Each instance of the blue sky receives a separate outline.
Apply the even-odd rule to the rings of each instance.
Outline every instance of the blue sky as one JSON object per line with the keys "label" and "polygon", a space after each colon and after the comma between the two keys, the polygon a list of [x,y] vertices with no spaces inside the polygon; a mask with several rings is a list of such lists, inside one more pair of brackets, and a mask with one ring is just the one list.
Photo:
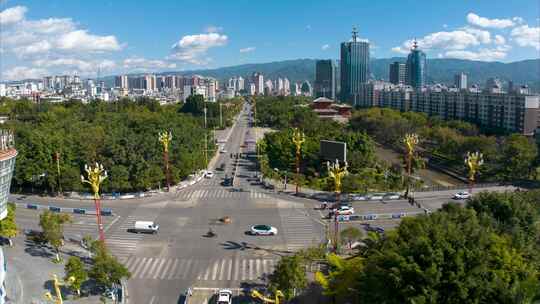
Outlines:
{"label": "blue sky", "polygon": [[441,1],[413,0],[343,1],[304,1],[192,0],[188,1],[66,0],[30,1],[0,0],[0,48],[2,80],[11,80],[42,76],[53,73],[76,73],[82,76],[94,76],[99,65],[103,74],[207,68],[299,58],[339,58],[339,43],[349,39],[352,26],[357,26],[361,37],[372,42],[372,57],[383,58],[406,55],[412,39],[416,37],[430,58],[456,58],[507,62],[540,57],[539,5],[537,0],[463,0]]}

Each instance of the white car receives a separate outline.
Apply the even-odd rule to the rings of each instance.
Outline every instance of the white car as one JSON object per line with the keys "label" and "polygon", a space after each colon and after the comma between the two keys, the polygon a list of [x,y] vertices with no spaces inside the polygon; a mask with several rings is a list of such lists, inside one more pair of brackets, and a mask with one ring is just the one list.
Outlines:
{"label": "white car", "polygon": [[351,200],[356,201],[364,201],[368,199],[369,198],[365,195],[359,194],[353,194],[355,195],[351,195]]}
{"label": "white car", "polygon": [[387,193],[384,197],[384,199],[391,200],[397,200],[401,198],[401,195],[398,193]]}
{"label": "white car", "polygon": [[253,235],[276,235],[278,232],[277,228],[273,227],[269,225],[255,225],[250,228],[250,233]]}
{"label": "white car", "polygon": [[354,208],[349,206],[340,206],[339,208],[334,210],[334,212],[338,215],[350,215],[354,214]]}
{"label": "white car", "polygon": [[383,193],[374,193],[369,196],[370,201],[371,200],[383,200],[385,194]]}
{"label": "white car", "polygon": [[215,174],[211,171],[206,171],[204,176],[206,177],[204,178],[212,178],[214,175]]}
{"label": "white car", "polygon": [[223,153],[227,153],[227,149],[226,151],[223,147],[220,151],[220,153],[225,154]]}
{"label": "white car", "polygon": [[454,193],[453,199],[459,200],[463,200],[468,199],[472,196],[471,195],[470,193],[466,191],[461,191],[463,192],[459,192],[455,194]]}
{"label": "white car", "polygon": [[218,293],[217,304],[232,304],[232,291],[227,289],[222,289],[218,291]]}

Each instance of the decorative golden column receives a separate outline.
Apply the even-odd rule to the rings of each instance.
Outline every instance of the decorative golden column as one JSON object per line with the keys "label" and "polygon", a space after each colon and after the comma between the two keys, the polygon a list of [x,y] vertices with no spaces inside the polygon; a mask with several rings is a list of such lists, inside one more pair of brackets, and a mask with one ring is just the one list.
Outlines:
{"label": "decorative golden column", "polygon": [[81,177],[81,181],[90,185],[94,194],[94,200],[95,206],[98,225],[99,234],[99,238],[104,244],[105,240],[101,215],[100,197],[99,193],[100,185],[107,177],[107,172],[102,165],[96,162],[94,168],[90,167],[92,166],[85,165],[85,170],[87,174],[87,178],[86,180],[82,174]]}
{"label": "decorative golden column", "polygon": [[406,152],[406,156],[407,176],[408,174],[407,182],[407,186],[406,190],[405,197],[409,197],[410,186],[410,182],[412,175],[412,163],[416,149],[417,146],[419,142],[419,138],[417,134],[413,133],[409,134],[406,134],[403,140],[404,145],[405,143]]}
{"label": "decorative golden column", "polygon": [[472,152],[467,152],[467,155],[465,159],[465,163],[468,169],[469,175],[468,177],[469,181],[469,190],[470,194],[472,194],[474,182],[475,182],[475,177],[480,168],[483,164],[484,162],[483,158],[483,154],[478,152],[470,153]]}
{"label": "decorative golden column", "polygon": [[293,131],[292,140],[295,145],[296,149],[296,182],[296,195],[298,195],[299,191],[300,164],[301,150],[302,146],[305,141],[305,134],[298,129],[299,128],[294,128]]}
{"label": "decorative golden column", "polygon": [[170,191],[170,179],[169,158],[169,147],[170,143],[172,140],[172,134],[169,130],[169,132],[164,131],[164,132],[159,133],[159,138],[158,136],[159,141],[162,145],[163,149],[164,171],[166,179],[167,192],[168,191]]}
{"label": "decorative golden column", "polygon": [[256,290],[254,288],[251,292],[251,297],[259,299],[265,303],[279,304],[280,303],[280,298],[284,298],[284,294],[279,290],[276,290],[275,294],[273,299],[265,296]]}
{"label": "decorative golden column", "polygon": [[[329,176],[334,180],[334,190],[336,194],[336,206],[339,206],[342,181],[343,177],[348,174],[347,167],[347,163],[341,166],[338,159],[333,163],[327,162],[328,172]],[[339,236],[339,224],[337,211],[334,215],[335,223],[334,249],[337,253],[338,248]]]}
{"label": "decorative golden column", "polygon": [[67,281],[63,283],[59,282],[59,281],[56,274],[52,274],[53,280],[53,285],[55,292],[55,296],[54,296],[49,292],[45,293],[45,298],[51,301],[54,301],[55,304],[63,304],[63,300],[60,287],[66,284],[71,284],[75,279],[73,276],[69,277]]}

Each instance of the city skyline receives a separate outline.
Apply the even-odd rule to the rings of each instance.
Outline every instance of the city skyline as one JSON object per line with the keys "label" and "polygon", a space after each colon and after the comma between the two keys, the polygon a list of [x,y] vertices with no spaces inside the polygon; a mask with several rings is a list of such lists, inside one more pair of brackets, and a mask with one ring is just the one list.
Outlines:
{"label": "city skyline", "polygon": [[[54,1],[43,3],[36,1],[2,1],[0,5],[1,38],[4,42],[0,53],[2,68],[1,81],[41,77],[51,74],[75,74],[96,77],[98,66],[102,75],[202,69],[301,58],[324,58],[339,59],[339,43],[349,41],[351,26],[357,26],[360,38],[370,41],[370,58],[404,57],[408,53],[413,39],[417,39],[421,48],[429,58],[453,58],[507,62],[538,57],[540,46],[540,28],[538,18],[530,7],[538,4],[531,1],[522,1],[509,6],[502,15],[489,2],[470,4],[463,1],[447,4],[418,3],[430,14],[430,18],[416,18],[410,15],[415,6],[387,1],[366,8],[352,2],[337,7],[333,4],[318,1],[308,4],[293,3],[286,6],[276,3],[267,10],[259,9],[260,4],[236,3],[186,3],[178,4],[165,1],[157,8],[142,2],[136,6],[126,6],[124,2],[62,3]],[[268,25],[272,16],[297,14],[295,18],[279,18],[282,28]],[[324,14],[330,7],[341,17],[336,20],[325,19]],[[252,5],[250,14],[244,14],[247,5]]]}

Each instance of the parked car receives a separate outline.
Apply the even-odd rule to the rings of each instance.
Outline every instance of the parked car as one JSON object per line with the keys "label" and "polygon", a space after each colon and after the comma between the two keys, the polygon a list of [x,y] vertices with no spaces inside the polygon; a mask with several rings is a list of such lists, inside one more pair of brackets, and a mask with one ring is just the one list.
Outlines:
{"label": "parked car", "polygon": [[368,197],[364,194],[354,194],[350,196],[350,199],[353,201],[364,201],[368,200]]}
{"label": "parked car", "polygon": [[367,231],[371,231],[379,233],[384,233],[385,231],[385,229],[381,227],[368,225],[364,227]]}
{"label": "parked car", "polygon": [[383,200],[385,193],[374,193],[370,195],[369,194],[369,199],[372,200]]}
{"label": "parked car", "polygon": [[255,225],[250,228],[250,233],[253,235],[276,235],[278,232],[277,228],[273,227],[269,225]]}
{"label": "parked car", "polygon": [[218,293],[217,304],[232,304],[232,291],[227,289],[222,289],[218,291]]}
{"label": "parked car", "polygon": [[387,193],[384,197],[384,199],[389,200],[397,200],[401,198],[401,197],[400,193]]}
{"label": "parked car", "polygon": [[459,200],[463,200],[468,199],[472,196],[471,195],[469,192],[465,191],[462,191],[455,194],[454,193],[453,199]]}
{"label": "parked car", "polygon": [[350,215],[354,214],[354,208],[346,205],[342,205],[337,208],[338,209],[333,210],[335,214],[340,215]]}
{"label": "parked car", "polygon": [[206,171],[204,175],[206,179],[207,178],[212,178],[214,175],[215,174],[211,171]]}

